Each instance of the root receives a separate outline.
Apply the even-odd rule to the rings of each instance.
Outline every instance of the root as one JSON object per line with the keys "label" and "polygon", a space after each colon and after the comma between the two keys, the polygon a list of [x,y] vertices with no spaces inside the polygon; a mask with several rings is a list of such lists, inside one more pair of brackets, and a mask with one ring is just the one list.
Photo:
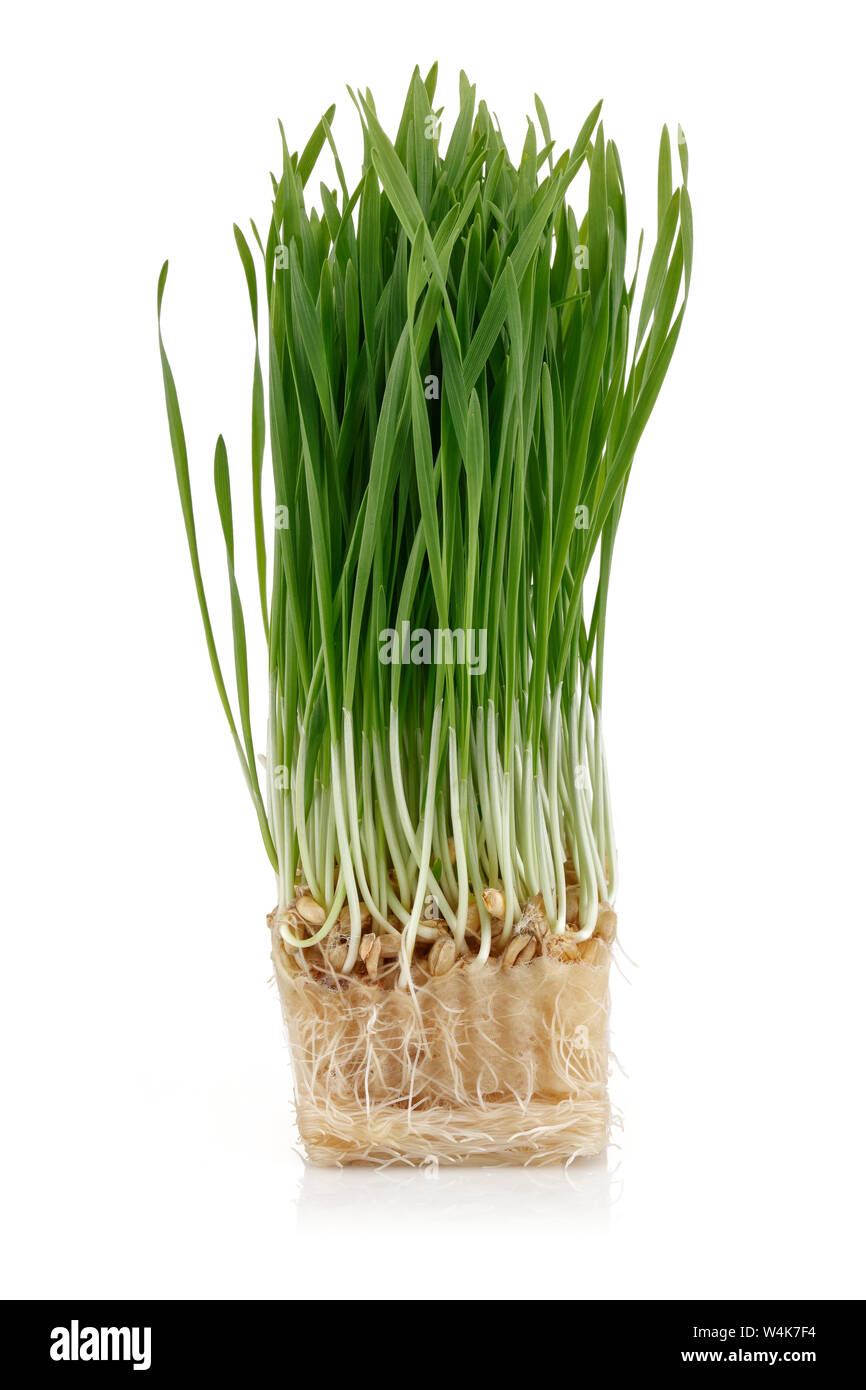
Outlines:
{"label": "root", "polygon": [[[468,952],[454,961],[443,975],[432,973],[422,958],[413,964],[411,989],[395,989],[387,978],[310,969],[309,955],[286,948],[275,914],[271,921],[274,964],[293,1058],[299,1128],[308,1155],[315,1164],[370,1163],[553,1163],[599,1152],[607,1142],[610,1120],[607,1092],[609,943],[602,936],[571,946],[566,938],[549,934],[535,938],[537,952],[507,965],[508,951],[480,966]],[[599,919],[611,940],[616,920],[609,908]]]}

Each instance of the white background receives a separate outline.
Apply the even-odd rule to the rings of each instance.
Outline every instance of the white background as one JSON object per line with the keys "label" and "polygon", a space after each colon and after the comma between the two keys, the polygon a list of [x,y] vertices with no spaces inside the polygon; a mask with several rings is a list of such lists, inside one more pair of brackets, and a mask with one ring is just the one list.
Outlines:
{"label": "white background", "polygon": [[[2,101],[2,526],[3,644],[2,1115],[3,1293],[14,1296],[558,1298],[863,1296],[864,701],[862,612],[864,581],[862,48],[853,4],[454,4],[150,4],[17,7],[5,19]],[[392,131],[413,66],[438,58],[447,132],[463,65],[518,146],[534,91],[542,93],[557,137],[568,144],[599,95],[624,163],[632,229],[652,224],[660,124],[681,121],[689,138],[697,250],[692,295],[678,352],[638,456],[619,538],[609,620],[605,718],[622,866],[622,971],[614,986],[615,1099],[625,1119],[608,1159],[560,1172],[378,1173],[306,1171],[293,1148],[289,1072],[264,929],[274,887],[210,677],[176,495],[156,347],[155,292],[160,262],[170,256],[164,328],[185,417],[212,608],[225,615],[225,580],[209,483],[214,439],[223,430],[234,464],[247,598],[253,600],[250,536],[244,525],[252,348],[248,309],[230,224],[268,220],[268,171],[279,159],[278,116],[298,148],[332,99],[346,167],[357,172],[361,141],[344,83],[371,87]]]}

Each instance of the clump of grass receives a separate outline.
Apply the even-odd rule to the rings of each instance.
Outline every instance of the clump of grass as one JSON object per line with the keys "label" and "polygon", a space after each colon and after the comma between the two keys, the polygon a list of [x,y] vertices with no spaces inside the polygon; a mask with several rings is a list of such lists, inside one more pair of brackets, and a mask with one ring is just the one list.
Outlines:
{"label": "clump of grass", "polygon": [[[236,684],[236,717],[217,654],[198,556],[187,454],[175,383],[159,337],[171,439],[196,588],[216,683],[278,882],[280,910],[303,898],[305,932],[286,924],[283,938],[300,952],[324,940],[340,918],[347,943],[341,969],[353,970],[365,929],[397,940],[405,980],[417,946],[451,933],[458,953],[471,947],[479,962],[507,942],[529,900],[541,902],[551,932],[592,936],[601,905],[616,895],[616,859],[602,731],[603,654],[612,553],[632,462],[680,334],[693,259],[686,142],[677,138],[682,183],[674,188],[668,129],[660,137],[657,235],[639,302],[637,262],[627,278],[626,204],[620,155],[593,108],[571,146],[558,153],[540,98],[516,164],[509,155],[496,120],[462,73],[457,116],[447,143],[441,138],[435,66],[425,80],[415,70],[395,137],[385,135],[370,92],[353,96],[364,132],[361,181],[349,188],[332,135],[333,106],[298,154],[284,140],[268,230],[235,231],[253,319],[252,466],[258,604],[267,649],[270,699],[265,780],[260,782],[251,723],[246,626],[235,567],[231,489],[225,443],[216,441],[214,483],[226,549]],[[325,145],[332,151],[338,187],[320,186],[312,207],[309,182]],[[264,525],[261,478],[269,440],[276,502],[275,525]],[[584,212],[571,205],[579,174],[587,189]],[[259,338],[259,285],[267,300],[267,329]],[[161,312],[167,263],[157,289]]]}

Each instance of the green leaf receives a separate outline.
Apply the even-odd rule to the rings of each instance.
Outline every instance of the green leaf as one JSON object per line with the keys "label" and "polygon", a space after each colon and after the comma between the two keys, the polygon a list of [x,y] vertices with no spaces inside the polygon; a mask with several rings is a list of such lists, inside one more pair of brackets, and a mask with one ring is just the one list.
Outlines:
{"label": "green leaf", "polygon": [[658,189],[657,203],[658,213],[658,234],[660,239],[664,221],[671,202],[673,189],[672,182],[671,156],[670,141],[668,127],[664,125],[661,133],[658,163],[658,177],[657,181]]}
{"label": "green leaf", "polygon": [[[186,444],[176,388],[164,346],[161,324],[162,304],[168,269],[166,260],[159,275],[157,299],[158,337],[171,444],[194,580],[211,666],[220,699],[256,810],[260,813],[261,801],[257,779],[241,744],[222,674],[205,594],[197,544]],[[259,819],[266,850],[273,866],[277,867],[276,853],[267,823],[260,814]]]}
{"label": "green leaf", "polygon": [[252,255],[239,227],[234,225],[235,239],[244,270],[250,302],[255,339],[254,375],[253,381],[251,442],[254,528],[257,572],[261,610],[266,641],[270,640],[267,606],[266,579],[267,561],[263,519],[262,482],[265,441],[265,422],[264,391],[259,350],[258,323],[258,301],[255,269]]}

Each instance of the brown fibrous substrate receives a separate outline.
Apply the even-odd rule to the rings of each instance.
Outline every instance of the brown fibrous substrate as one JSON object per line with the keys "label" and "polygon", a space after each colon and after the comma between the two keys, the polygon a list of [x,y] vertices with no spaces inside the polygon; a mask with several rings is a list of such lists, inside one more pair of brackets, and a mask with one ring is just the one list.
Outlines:
{"label": "brown fibrous substrate", "polygon": [[560,1163],[602,1151],[609,1137],[609,967],[617,920],[611,908],[602,906],[593,936],[580,942],[575,923],[559,934],[550,929],[539,898],[527,903],[513,933],[505,939],[495,932],[490,959],[478,963],[478,938],[469,931],[462,952],[444,927],[415,948],[410,981],[400,983],[399,935],[377,934],[367,925],[354,968],[345,974],[347,931],[339,922],[322,943],[302,951],[288,946],[279,930],[284,923],[301,938],[306,924],[296,908],[270,915],[272,954],[293,1061],[298,1124],[308,1157],[315,1164],[463,1163],[486,1164]]}

